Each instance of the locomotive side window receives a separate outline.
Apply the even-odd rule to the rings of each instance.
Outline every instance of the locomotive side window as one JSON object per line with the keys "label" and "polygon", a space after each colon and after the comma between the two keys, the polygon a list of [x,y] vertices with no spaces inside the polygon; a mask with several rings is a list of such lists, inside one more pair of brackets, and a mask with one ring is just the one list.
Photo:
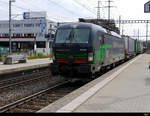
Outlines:
{"label": "locomotive side window", "polygon": [[94,44],[96,50],[98,50],[100,46],[101,37],[99,32],[97,31],[95,35]]}
{"label": "locomotive side window", "polygon": [[104,35],[101,35],[100,38],[100,44],[104,44]]}

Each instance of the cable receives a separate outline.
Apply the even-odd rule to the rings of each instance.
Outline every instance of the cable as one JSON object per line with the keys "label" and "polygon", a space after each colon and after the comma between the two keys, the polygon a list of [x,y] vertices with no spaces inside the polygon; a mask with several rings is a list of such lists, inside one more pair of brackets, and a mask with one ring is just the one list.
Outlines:
{"label": "cable", "polygon": [[[73,14],[73,15],[77,13],[73,12],[67,9],[61,5],[51,0],[47,0],[50,1],[53,4],[64,9],[64,10],[67,11],[68,13]],[[78,15],[78,14],[77,14]]]}
{"label": "cable", "polygon": [[[100,0],[101,2],[100,1],[100,6],[102,10],[101,11],[101,18],[106,18],[105,15],[106,14],[104,10],[105,6],[103,4],[104,1]],[[86,0],[87,2],[91,2],[91,0]],[[97,1],[99,0],[95,1],[96,5],[95,6],[97,6]],[[97,8],[98,7],[96,7],[96,8]]]}
{"label": "cable", "polygon": [[[36,6],[38,5],[33,4],[31,1],[31,0],[27,2],[26,0],[22,0],[24,5],[25,3],[27,6],[31,6],[32,3],[32,11],[31,9],[32,12],[34,7],[35,10],[35,8],[39,9],[43,9],[44,8],[40,5]],[[35,1],[37,2],[38,0]],[[31,4],[30,5],[30,3],[31,3]],[[39,7],[40,6],[42,7]]]}
{"label": "cable", "polygon": [[[28,10],[26,8],[24,8],[17,5],[12,4],[12,6],[13,6],[19,9],[22,9],[22,10]],[[0,1],[2,3],[9,5],[9,3],[8,2]],[[28,9],[29,10],[29,9]]]}
{"label": "cable", "polygon": [[116,2],[113,3],[115,4],[118,14],[121,15],[121,14],[116,4]]}
{"label": "cable", "polygon": [[[66,9],[66,8],[62,7],[60,4],[58,4],[56,2],[51,1],[51,3],[57,6],[63,8],[65,11],[69,12],[69,14],[76,14],[74,12],[71,11]],[[69,17],[69,16],[68,17],[65,17],[64,15],[63,16],[62,15],[60,16],[60,15],[57,16],[61,17],[62,21],[63,19],[65,20],[69,18],[69,19],[75,20],[72,17]],[[50,1],[50,0],[47,1]],[[77,17],[74,17],[77,18]],[[50,4],[50,3],[49,3]],[[75,15],[76,16],[76,15]],[[60,20],[60,19],[59,20]]]}
{"label": "cable", "polygon": [[[75,16],[73,16],[74,18],[67,16],[69,17],[61,16],[61,19],[69,19],[67,18],[74,20],[75,20],[76,17],[76,19],[80,17],[77,17],[80,15],[76,13],[70,10],[69,10],[61,5],[51,0],[47,0],[50,1],[51,1],[51,3],[56,5],[56,6],[60,7],[66,11],[68,11],[66,12],[70,14]],[[84,5],[76,1],[76,5],[77,4],[81,6],[90,12],[95,15],[94,12],[93,12],[88,8]],[[28,10],[32,11],[33,10],[29,9],[13,4],[12,6],[13,6],[19,9],[24,10]],[[33,7],[39,9],[43,9],[46,10],[42,7],[38,6],[34,4],[33,3],[32,7],[35,6]],[[9,5],[9,3],[5,1],[0,1],[1,3]],[[23,0],[20,2],[24,1],[24,4],[30,3],[24,0]],[[55,17],[52,19],[56,19],[56,17]]]}
{"label": "cable", "polygon": [[84,5],[79,2],[75,0],[73,0],[74,2],[84,8],[90,12],[95,15],[95,12],[92,11]]}
{"label": "cable", "polygon": [[[43,7],[41,7],[34,5],[34,8],[41,9],[45,11],[46,9]],[[60,20],[60,18],[57,18],[51,15],[50,17],[50,15],[48,16],[52,19]],[[61,16],[61,18],[66,19],[68,19],[68,17]],[[51,12],[47,11],[48,14],[51,14]],[[23,0],[21,1],[26,1],[24,0]],[[56,5],[55,2],[54,4]],[[71,14],[73,14],[72,12]],[[59,14],[58,16],[60,16]],[[26,3],[27,5],[27,2]],[[58,5],[57,4],[57,6],[58,6]],[[60,6],[59,5],[59,7],[60,7]],[[70,17],[69,16],[69,18],[70,18]]]}

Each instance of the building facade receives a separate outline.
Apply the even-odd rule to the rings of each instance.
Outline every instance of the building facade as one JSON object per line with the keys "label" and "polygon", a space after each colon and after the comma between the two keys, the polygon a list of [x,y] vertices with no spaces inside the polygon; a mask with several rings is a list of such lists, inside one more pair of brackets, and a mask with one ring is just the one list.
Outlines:
{"label": "building facade", "polygon": [[[28,51],[32,50],[36,51],[37,48],[44,48],[49,49],[52,42],[52,36],[50,35],[54,35],[57,25],[58,24],[54,22],[47,19],[46,14],[46,12],[26,12],[28,13],[23,13],[23,19],[21,20],[12,20],[11,31],[12,29],[11,40],[12,50],[13,52],[20,51]],[[9,47],[9,40],[10,42],[9,35],[9,21],[0,21],[0,46],[7,47]]]}

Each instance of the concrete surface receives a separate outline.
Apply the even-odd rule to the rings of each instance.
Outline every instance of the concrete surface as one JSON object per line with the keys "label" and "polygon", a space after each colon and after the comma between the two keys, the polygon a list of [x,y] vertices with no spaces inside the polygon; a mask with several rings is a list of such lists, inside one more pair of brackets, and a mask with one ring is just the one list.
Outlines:
{"label": "concrete surface", "polygon": [[[68,95],[61,99],[38,111],[39,112],[149,112],[150,110],[150,71],[149,67],[150,55],[146,54],[143,54],[124,64],[110,71],[99,78],[91,82]],[[108,80],[108,83],[105,81]]]}
{"label": "concrete surface", "polygon": [[19,63],[7,65],[2,63],[1,61],[0,64],[0,74],[3,74],[12,72],[26,70],[34,68],[39,68],[37,67],[41,68],[40,67],[48,66],[52,61],[51,62],[50,58],[44,58],[42,59],[37,59],[31,60],[27,60],[27,63]]}

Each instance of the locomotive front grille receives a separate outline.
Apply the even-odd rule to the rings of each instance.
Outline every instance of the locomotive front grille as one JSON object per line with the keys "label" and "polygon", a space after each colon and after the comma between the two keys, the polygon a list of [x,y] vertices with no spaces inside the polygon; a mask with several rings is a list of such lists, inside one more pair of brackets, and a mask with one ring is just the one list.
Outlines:
{"label": "locomotive front grille", "polygon": [[82,53],[73,55],[68,55],[64,53],[56,53],[56,63],[88,63],[88,54],[86,53],[80,54]]}

